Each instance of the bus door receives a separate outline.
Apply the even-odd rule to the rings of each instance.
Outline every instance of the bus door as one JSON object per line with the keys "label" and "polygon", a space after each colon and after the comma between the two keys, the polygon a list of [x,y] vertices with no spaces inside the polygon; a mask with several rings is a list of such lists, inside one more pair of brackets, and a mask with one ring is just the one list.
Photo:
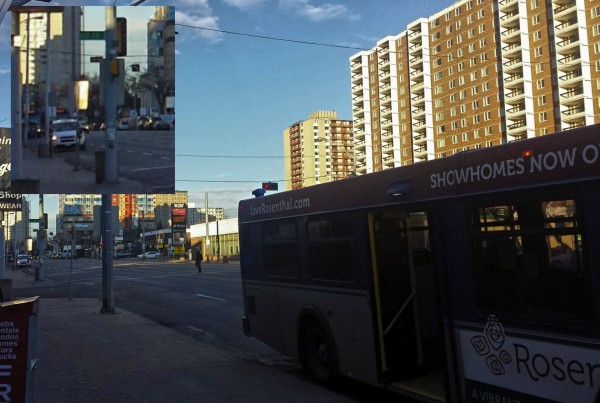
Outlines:
{"label": "bus door", "polygon": [[438,353],[439,334],[434,281],[426,213],[411,213],[395,208],[369,213],[369,219],[373,283],[377,332],[376,336],[379,341],[379,365],[385,381],[390,381],[421,376],[433,366],[439,364]]}

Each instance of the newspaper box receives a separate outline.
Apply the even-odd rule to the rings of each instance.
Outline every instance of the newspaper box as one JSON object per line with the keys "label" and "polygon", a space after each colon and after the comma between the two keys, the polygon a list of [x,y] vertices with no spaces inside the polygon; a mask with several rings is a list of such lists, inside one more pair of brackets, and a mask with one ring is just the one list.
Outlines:
{"label": "newspaper box", "polygon": [[37,358],[37,349],[39,297],[33,297],[0,303],[0,402],[33,402],[33,372]]}

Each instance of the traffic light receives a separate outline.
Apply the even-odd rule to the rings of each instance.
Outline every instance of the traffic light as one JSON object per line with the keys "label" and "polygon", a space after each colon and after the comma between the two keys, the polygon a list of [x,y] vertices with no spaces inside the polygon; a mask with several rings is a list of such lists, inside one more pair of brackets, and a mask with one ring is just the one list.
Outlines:
{"label": "traffic light", "polygon": [[117,52],[117,56],[127,56],[127,23],[126,18],[122,17],[118,17],[116,23],[116,32]]}
{"label": "traffic light", "polygon": [[42,226],[43,224],[43,229],[48,229],[48,215],[49,214],[45,213],[43,215],[43,219]]}
{"label": "traffic light", "polygon": [[262,189],[267,190],[278,190],[278,183],[274,182],[263,182],[262,185]]}
{"label": "traffic light", "polygon": [[140,65],[138,64],[132,64],[131,66],[132,72],[140,72]]}

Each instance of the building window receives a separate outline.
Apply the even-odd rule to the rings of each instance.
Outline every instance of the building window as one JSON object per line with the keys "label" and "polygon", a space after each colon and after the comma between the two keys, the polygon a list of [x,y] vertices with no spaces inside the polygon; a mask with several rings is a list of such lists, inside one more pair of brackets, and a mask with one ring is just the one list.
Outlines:
{"label": "building window", "polygon": [[543,112],[539,113],[539,120],[540,122],[544,122],[548,120],[547,116],[547,112]]}
{"label": "building window", "polygon": [[546,103],[546,96],[544,95],[538,97],[538,104],[539,106],[547,104]]}
{"label": "building window", "polygon": [[468,141],[468,133],[462,133],[462,141]]}
{"label": "building window", "polygon": [[545,87],[545,83],[544,79],[541,79],[537,81],[537,89],[541,89]]}
{"label": "building window", "polygon": [[457,135],[453,135],[452,138],[452,144],[457,144],[458,142],[458,137]]}

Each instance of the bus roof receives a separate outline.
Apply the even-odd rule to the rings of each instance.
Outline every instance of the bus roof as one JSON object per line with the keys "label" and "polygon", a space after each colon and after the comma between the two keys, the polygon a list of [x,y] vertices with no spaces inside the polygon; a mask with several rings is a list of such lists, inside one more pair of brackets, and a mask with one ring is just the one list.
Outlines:
{"label": "bus roof", "polygon": [[238,219],[239,223],[330,211],[441,199],[473,194],[481,194],[546,185],[575,182],[600,178],[600,125],[593,125],[493,147],[462,152],[452,156],[323,184],[240,201]]}

